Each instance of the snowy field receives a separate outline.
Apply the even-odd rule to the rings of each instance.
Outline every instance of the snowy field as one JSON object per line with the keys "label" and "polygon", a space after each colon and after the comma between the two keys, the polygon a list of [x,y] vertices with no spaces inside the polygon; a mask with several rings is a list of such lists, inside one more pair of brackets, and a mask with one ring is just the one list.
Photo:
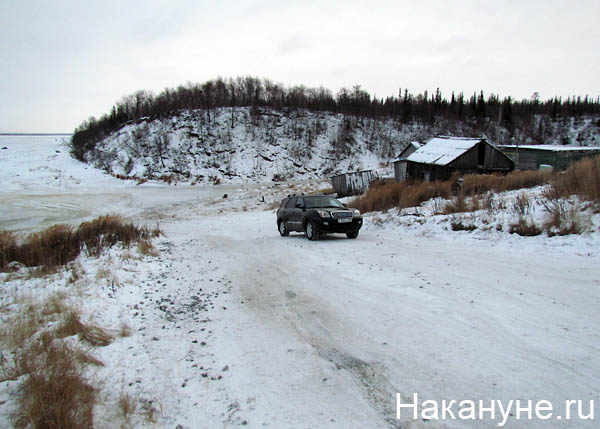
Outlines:
{"label": "snowy field", "polygon": [[[274,184],[183,186],[119,181],[70,158],[60,138],[0,137],[0,200],[0,229],[33,231],[61,221],[76,224],[104,213],[119,213],[149,227],[158,223],[166,235],[157,241],[159,257],[125,257],[117,248],[97,259],[80,256],[82,276],[73,285],[63,273],[40,279],[23,280],[0,277],[0,308],[9,312],[24,295],[42,298],[58,291],[66,293],[96,323],[117,331],[122,324],[130,325],[132,333],[92,352],[106,365],[89,372],[101,392],[94,418],[97,428],[115,428],[124,423],[116,405],[120,391],[127,391],[139,400],[138,412],[129,423],[132,427],[197,428],[245,427],[342,428],[489,428],[503,426],[511,428],[596,428],[600,417],[600,294],[598,218],[593,216],[591,232],[581,236],[525,238],[498,231],[452,232],[447,217],[392,212],[369,215],[356,241],[333,235],[312,243],[301,234],[279,237],[271,204],[306,184]],[[504,423],[498,410],[495,418],[461,420],[414,418],[404,409],[400,420],[396,419],[397,392],[403,403],[411,403],[415,392],[421,400],[503,401],[550,401],[555,411],[550,419],[530,419],[513,409]],[[0,427],[10,427],[18,393],[15,381],[0,384]],[[583,400],[583,413],[589,415],[589,400],[594,400],[595,420],[572,419],[564,418],[565,400]],[[156,409],[156,422],[151,422],[141,411],[148,408]]]}

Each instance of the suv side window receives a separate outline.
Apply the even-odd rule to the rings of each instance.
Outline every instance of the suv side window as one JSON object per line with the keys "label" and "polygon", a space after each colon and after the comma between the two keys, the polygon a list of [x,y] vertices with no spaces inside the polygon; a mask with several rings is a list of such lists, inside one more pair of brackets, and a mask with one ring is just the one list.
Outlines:
{"label": "suv side window", "polygon": [[281,203],[279,208],[280,210],[286,207],[287,203],[289,202],[289,198],[284,198],[286,199],[283,199]]}
{"label": "suv side window", "polygon": [[287,208],[295,208],[295,203],[297,199],[296,197],[293,197],[289,199],[287,204],[286,207]]}
{"label": "suv side window", "polygon": [[305,203],[304,198],[300,197],[298,197],[296,203],[294,207],[296,207],[298,205],[303,208],[304,206],[305,208]]}

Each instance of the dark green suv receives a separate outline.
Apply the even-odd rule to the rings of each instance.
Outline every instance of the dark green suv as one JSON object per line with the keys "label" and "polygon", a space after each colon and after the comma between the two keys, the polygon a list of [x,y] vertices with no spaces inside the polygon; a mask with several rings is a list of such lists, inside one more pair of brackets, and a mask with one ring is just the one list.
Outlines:
{"label": "dark green suv", "polygon": [[318,240],[321,235],[328,233],[345,233],[348,238],[356,238],[363,223],[359,210],[349,208],[334,197],[323,195],[312,196],[292,195],[283,200],[277,212],[277,226],[281,236],[288,236],[290,231],[305,232],[308,240]]}

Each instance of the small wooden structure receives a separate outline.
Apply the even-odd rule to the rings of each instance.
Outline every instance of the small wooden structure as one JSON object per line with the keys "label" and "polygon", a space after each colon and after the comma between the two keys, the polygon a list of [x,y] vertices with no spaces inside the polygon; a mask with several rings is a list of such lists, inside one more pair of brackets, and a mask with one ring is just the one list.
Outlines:
{"label": "small wooden structure", "polygon": [[372,170],[366,170],[362,171],[352,172],[337,175],[332,177],[332,188],[339,198],[340,197],[363,194],[367,190],[371,182],[372,182],[378,178],[377,174]]}
{"label": "small wooden structure", "polygon": [[406,163],[406,177],[424,181],[447,180],[455,171],[461,174],[476,173],[508,172],[514,170],[514,162],[494,145],[482,138],[442,137],[436,137],[431,139],[423,146],[415,151],[404,160],[400,160],[395,163]]}
{"label": "small wooden structure", "polygon": [[413,141],[408,144],[397,157],[398,161],[394,162],[394,176],[396,181],[402,181],[406,180],[407,176],[407,164],[405,160],[409,156],[418,149],[425,144],[419,142]]}
{"label": "small wooden structure", "polygon": [[550,166],[555,170],[561,171],[566,169],[573,163],[585,157],[600,155],[600,147],[587,147],[569,146],[547,145],[530,145],[518,146],[506,145],[499,148],[515,162],[515,169],[520,170],[535,170],[540,169],[540,166]]}

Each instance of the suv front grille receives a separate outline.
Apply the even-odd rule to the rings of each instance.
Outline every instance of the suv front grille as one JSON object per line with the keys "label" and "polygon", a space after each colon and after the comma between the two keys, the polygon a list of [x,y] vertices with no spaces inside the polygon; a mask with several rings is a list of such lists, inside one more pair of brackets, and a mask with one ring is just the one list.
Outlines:
{"label": "suv front grille", "polygon": [[345,218],[352,217],[353,215],[353,213],[349,211],[335,211],[331,212],[332,217],[337,219],[341,218]]}

